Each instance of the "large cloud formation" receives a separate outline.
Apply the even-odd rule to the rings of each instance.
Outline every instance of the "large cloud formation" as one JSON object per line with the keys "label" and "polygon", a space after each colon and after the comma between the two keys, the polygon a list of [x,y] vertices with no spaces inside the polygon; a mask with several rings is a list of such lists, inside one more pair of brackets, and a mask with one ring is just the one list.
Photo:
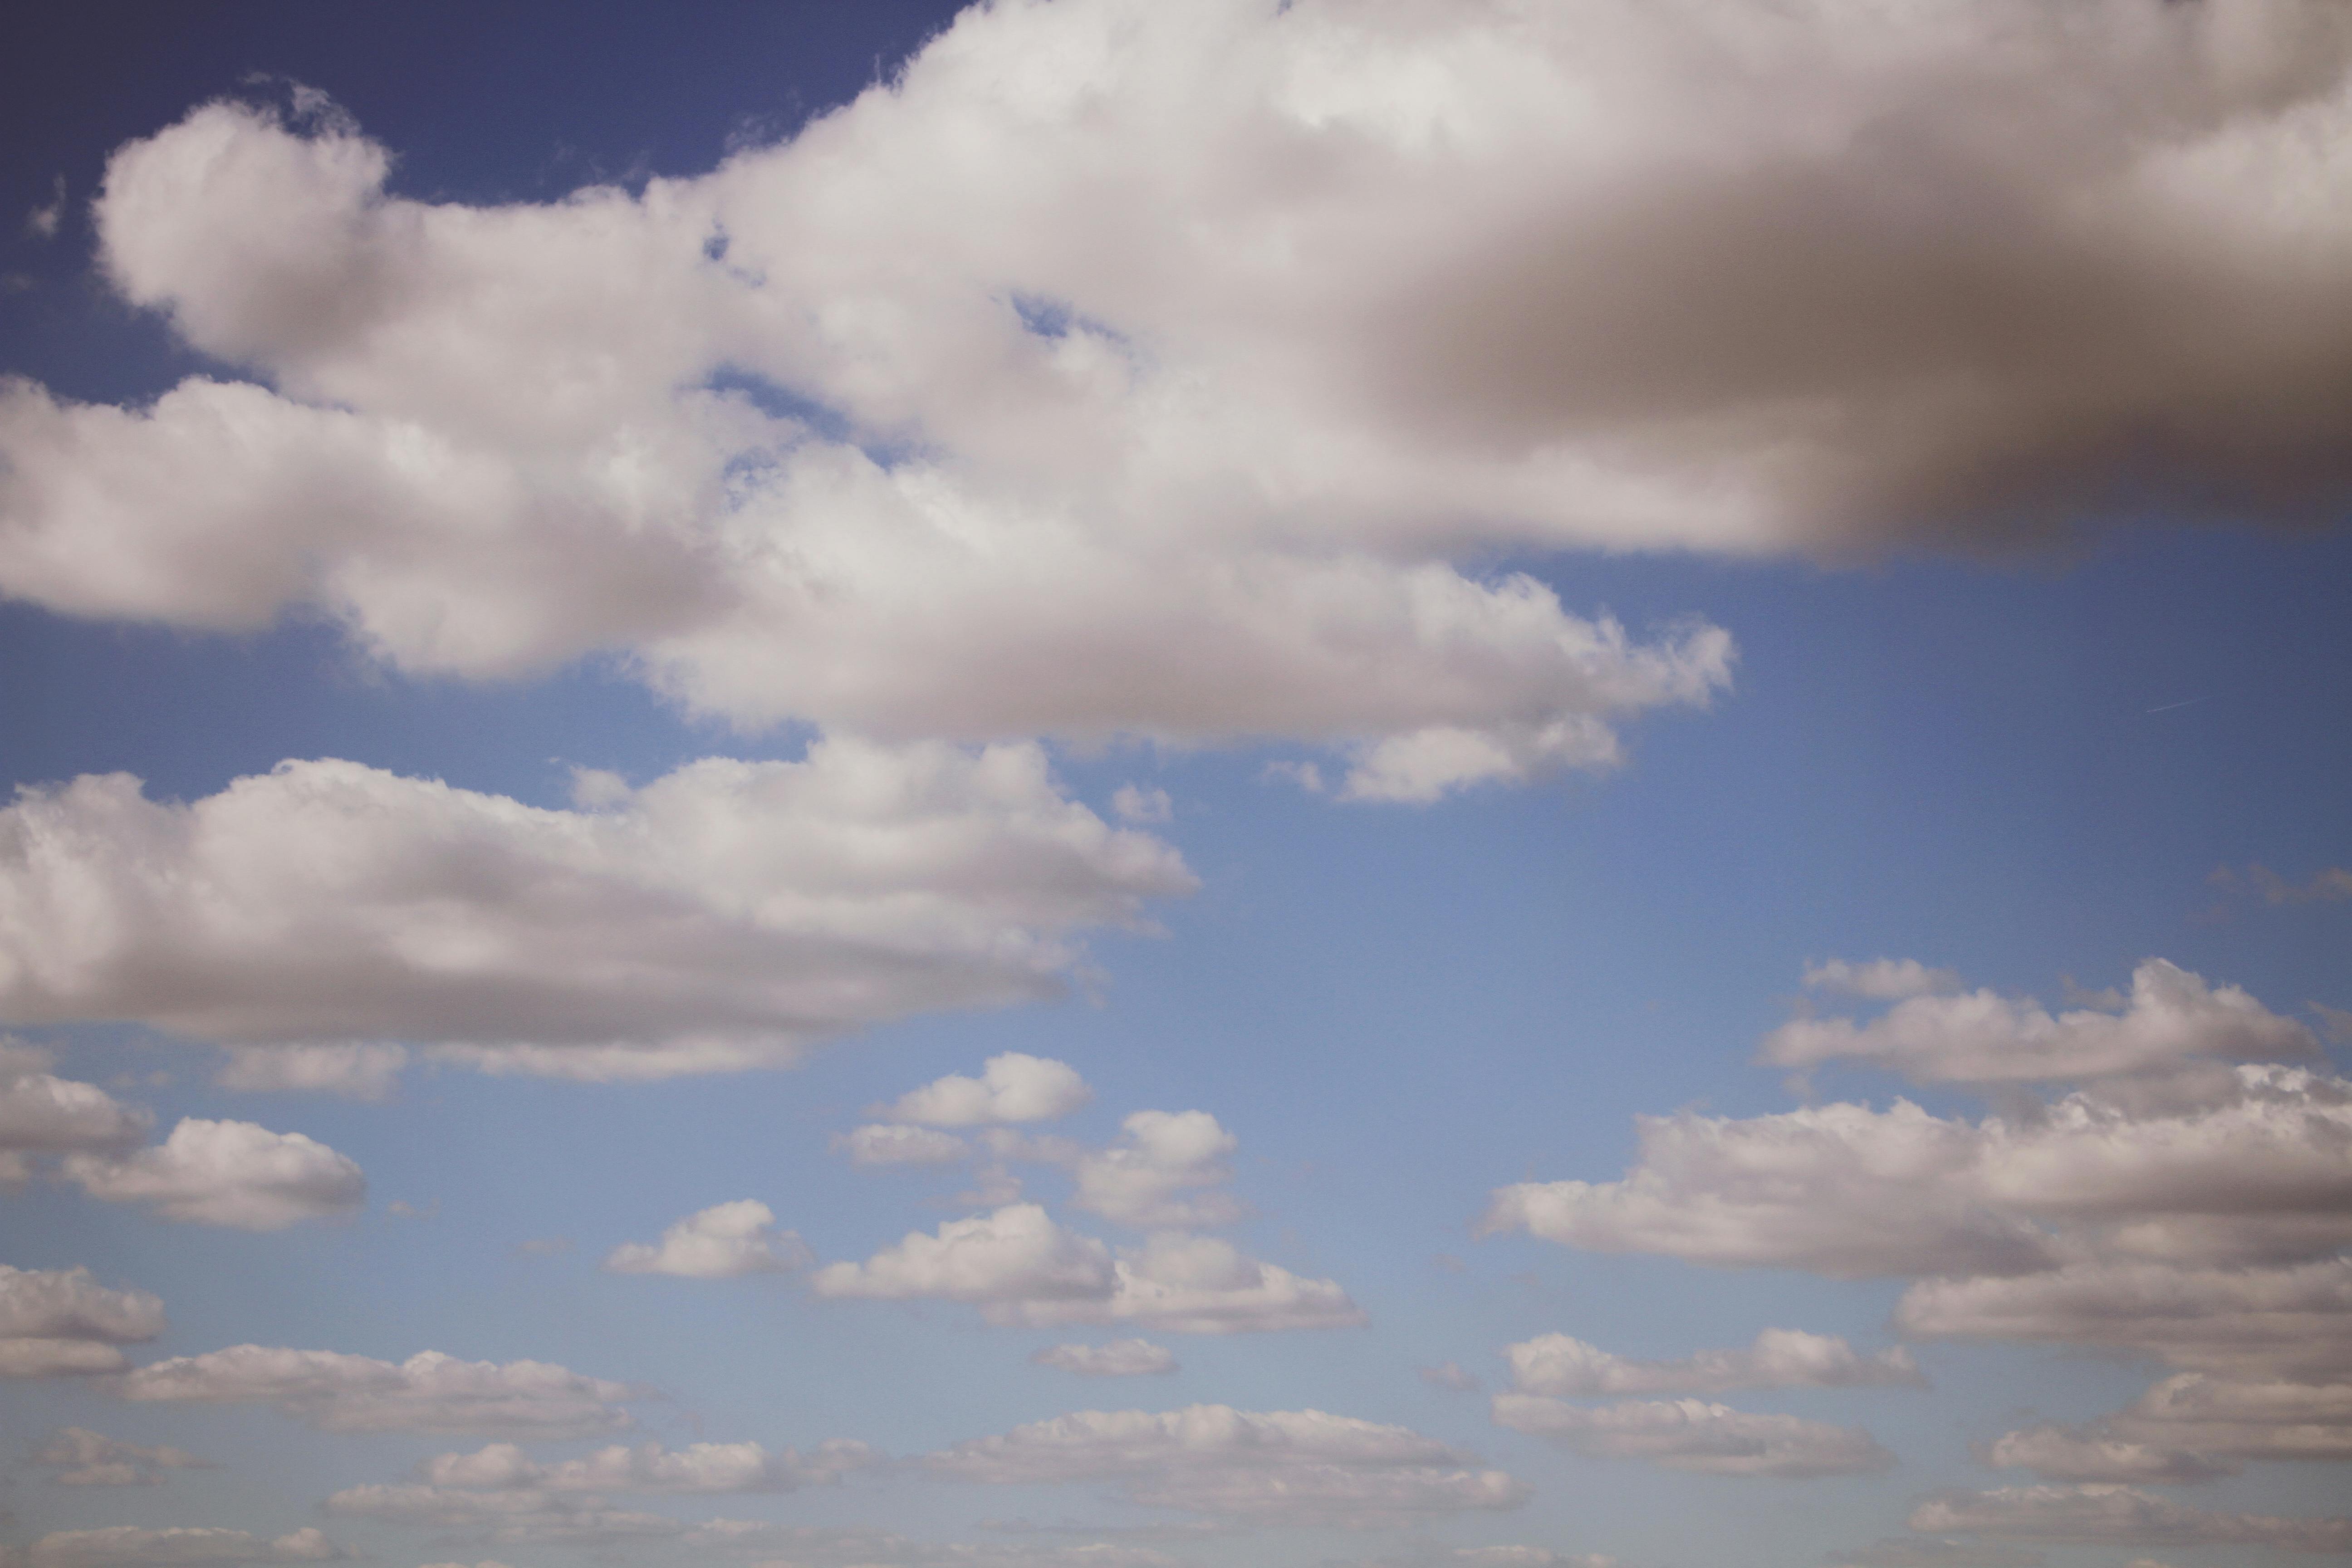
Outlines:
{"label": "large cloud formation", "polygon": [[2322,0],[1895,8],[1820,0],[1759,16],[1648,7],[1067,1],[972,7],[898,73],[782,144],[741,152],[709,174],[532,205],[431,205],[386,192],[393,155],[338,116],[213,104],[114,154],[94,209],[104,272],[122,295],[264,385],[193,377],[142,409],[68,405],[25,383],[0,395],[0,588],[70,613],[233,628],[311,604],[403,667],[489,676],[618,647],[663,689],[749,722],[794,716],[864,734],[1286,736],[1347,748],[1356,796],[1425,799],[1466,783],[1614,760],[1616,715],[1704,699],[1727,677],[1728,642],[1705,627],[1640,644],[1523,576],[1470,577],[1451,559],[1499,546],[1827,551],[2040,538],[2130,510],[2150,490],[2215,515],[2304,519],[2344,498],[2352,319],[2331,283],[2348,256],[2342,147],[2352,23]]}
{"label": "large cloud formation", "polygon": [[698,762],[635,790],[603,775],[583,780],[580,808],[552,811],[343,762],[290,762],[188,805],[152,803],[127,775],[91,776],[26,795],[0,813],[0,1020],[133,1019],[178,1034],[241,1046],[298,1047],[369,1037],[425,1042],[437,1056],[489,1069],[606,1079],[784,1063],[843,1029],[929,1009],[1001,1004],[1051,994],[1077,957],[1070,934],[1084,927],[1136,925],[1144,898],[1188,892],[1194,882],[1173,849],[1138,830],[1114,828],[1057,791],[1036,746],[880,745],[831,739],[795,763]]}

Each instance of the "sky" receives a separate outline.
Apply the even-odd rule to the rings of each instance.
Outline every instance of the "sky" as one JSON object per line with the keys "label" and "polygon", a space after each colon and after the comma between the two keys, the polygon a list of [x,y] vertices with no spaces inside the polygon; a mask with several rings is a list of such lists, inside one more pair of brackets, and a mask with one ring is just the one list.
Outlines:
{"label": "sky", "polygon": [[1502,0],[309,5],[240,0],[202,10],[88,4],[20,22],[0,80],[0,1564],[7,1568],[2260,1568],[2352,1556],[2352,13],[2321,0],[1507,4]]}

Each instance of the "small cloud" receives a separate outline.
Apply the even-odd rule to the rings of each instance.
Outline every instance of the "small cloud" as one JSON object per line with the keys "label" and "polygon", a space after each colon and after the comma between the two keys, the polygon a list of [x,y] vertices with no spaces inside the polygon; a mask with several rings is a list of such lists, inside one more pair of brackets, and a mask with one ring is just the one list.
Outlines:
{"label": "small cloud", "polygon": [[1417,1368],[1419,1376],[1431,1385],[1456,1392],[1476,1392],[1483,1386],[1480,1380],[1454,1362],[1449,1361],[1437,1365]]}
{"label": "small cloud", "polygon": [[240,1091],[314,1093],[377,1103],[392,1098],[397,1089],[399,1074],[408,1062],[407,1049],[396,1044],[342,1043],[323,1045],[228,1047],[228,1058],[214,1079],[218,1087]]}
{"label": "small cloud", "polygon": [[659,1274],[698,1279],[724,1279],[793,1270],[812,1261],[808,1250],[795,1232],[775,1230],[773,1213],[759,1200],[746,1199],[712,1205],[667,1227],[658,1244],[628,1243],[615,1248],[605,1259],[604,1268],[616,1273]]}
{"label": "small cloud", "polygon": [[403,1200],[394,1200],[386,1205],[385,1212],[388,1217],[406,1219],[431,1220],[438,1217],[440,1210],[439,1199],[435,1199],[429,1204],[420,1206]]}
{"label": "small cloud", "polygon": [[1802,983],[1809,988],[1879,1000],[1895,1000],[1921,995],[1948,994],[1960,989],[1959,976],[1953,970],[1927,967],[1915,959],[1878,959],[1861,963],[1835,958],[1805,968]]}
{"label": "small cloud", "polygon": [[1288,783],[1308,794],[1321,795],[1326,792],[1326,784],[1318,765],[1312,761],[1278,761],[1268,763],[1261,773],[1261,783]]}
{"label": "small cloud", "polygon": [[556,1236],[545,1237],[527,1239],[517,1244],[512,1249],[512,1255],[520,1257],[551,1257],[567,1255],[576,1250],[576,1242],[569,1237]]}
{"label": "small cloud", "polygon": [[1114,792],[1111,804],[1114,813],[1124,821],[1135,824],[1160,824],[1171,821],[1173,815],[1172,801],[1166,790],[1159,788],[1143,789],[1130,783]]}
{"label": "small cloud", "polygon": [[50,202],[31,210],[26,216],[25,229],[29,236],[43,240],[54,239],[59,230],[66,204],[66,182],[63,174],[54,177],[52,187],[53,195]]}
{"label": "small cloud", "polygon": [[1037,1352],[1029,1358],[1032,1364],[1051,1366],[1088,1377],[1170,1374],[1181,1369],[1168,1348],[1141,1339],[1128,1339],[1097,1346],[1076,1343],[1057,1344]]}

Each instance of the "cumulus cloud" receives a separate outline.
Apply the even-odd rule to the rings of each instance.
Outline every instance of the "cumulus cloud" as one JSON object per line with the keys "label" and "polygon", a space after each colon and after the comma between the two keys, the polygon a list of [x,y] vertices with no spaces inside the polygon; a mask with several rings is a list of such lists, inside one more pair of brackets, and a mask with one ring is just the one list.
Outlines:
{"label": "cumulus cloud", "polygon": [[1134,1503],[1271,1523],[1378,1527],[1471,1510],[1509,1509],[1526,1501],[1528,1488],[1504,1472],[1480,1468],[1476,1458],[1407,1429],[1311,1410],[1263,1413],[1199,1405],[1166,1413],[1082,1411],[960,1444],[926,1458],[933,1473],[961,1480],[1020,1485],[1109,1481]]}
{"label": "cumulus cloud", "polygon": [[396,1090],[399,1075],[408,1061],[408,1051],[397,1044],[346,1044],[335,1045],[256,1047],[233,1047],[215,1079],[221,1087],[240,1091],[314,1093],[362,1101],[388,1100]]}
{"label": "cumulus cloud", "polygon": [[633,1424],[618,1403],[644,1393],[626,1384],[588,1377],[551,1363],[467,1362],[436,1352],[422,1352],[400,1364],[348,1353],[247,1345],[150,1363],[121,1377],[111,1386],[121,1397],[140,1401],[268,1405],[322,1431],[485,1435],[546,1440],[602,1436]]}
{"label": "cumulus cloud", "polygon": [[1746,1388],[1869,1386],[1927,1386],[1909,1350],[1898,1346],[1866,1356],[1856,1352],[1843,1338],[1768,1328],[1746,1349],[1706,1350],[1677,1361],[1640,1361],[1621,1357],[1564,1334],[1551,1333],[1508,1346],[1504,1352],[1520,1393],[1570,1397],[1656,1394],[1709,1394]]}
{"label": "cumulus cloud", "polygon": [[602,1498],[524,1490],[472,1490],[418,1485],[370,1485],[351,1487],[331,1494],[324,1504],[329,1514],[515,1544],[604,1548],[635,1542],[677,1538],[688,1527],[665,1514],[610,1508]]}
{"label": "cumulus cloud", "polygon": [[1236,1198],[1214,1188],[1233,1179],[1225,1160],[1238,1145],[1209,1112],[1141,1110],[1124,1119],[1121,1140],[1106,1149],[1087,1153],[1075,1163],[1073,1205],[1121,1224],[1147,1229],[1191,1228],[1232,1224],[1246,1212]]}
{"label": "cumulus cloud", "polygon": [[1173,1373],[1181,1369],[1168,1348],[1139,1339],[1125,1339],[1102,1344],[1064,1343],[1039,1350],[1029,1358],[1033,1364],[1055,1367],[1086,1376],[1122,1376]]}
{"label": "cumulus cloud", "polygon": [[757,1442],[697,1443],[677,1450],[666,1450],[657,1443],[607,1447],[578,1458],[551,1463],[534,1461],[514,1444],[495,1444],[471,1454],[446,1454],[430,1458],[418,1467],[423,1479],[434,1488],[469,1490],[576,1493],[624,1492],[695,1494],[788,1491],[836,1480],[843,1474],[875,1464],[877,1458],[863,1442],[832,1439],[805,1456],[793,1447],[772,1452]]}
{"label": "cumulus cloud", "polygon": [[1133,823],[1160,824],[1173,820],[1173,802],[1166,790],[1155,787],[1148,788],[1130,784],[1120,786],[1114,794],[1112,801],[1113,812],[1122,820]]}
{"label": "cumulus cloud", "polygon": [[341,1560],[352,1555],[314,1528],[306,1527],[272,1540],[263,1540],[240,1530],[215,1528],[150,1528],[124,1525],[99,1529],[50,1532],[21,1549],[26,1568],[179,1568],[183,1565],[317,1563]]}
{"label": "cumulus cloud", "polygon": [[1892,1000],[1947,993],[1959,988],[1959,977],[1953,970],[1929,967],[1915,959],[1881,959],[1859,963],[1836,958],[1807,966],[1801,978],[1807,987],[1862,997]]}
{"label": "cumulus cloud", "polygon": [[2201,1481],[2236,1473],[2238,1466],[2051,1422],[2005,1433],[1983,1452],[1987,1462],[1998,1468],[2030,1468],[2043,1479],[2065,1482],[2130,1483],[2148,1482],[2171,1483]]}
{"label": "cumulus cloud", "polygon": [[1532,1394],[1507,1393],[1495,1395],[1492,1413],[1497,1424],[1537,1436],[1586,1458],[1638,1460],[1671,1468],[1708,1474],[1794,1479],[1881,1472],[1893,1467],[1895,1458],[1863,1429],[1838,1426],[1790,1415],[1753,1414],[1695,1399],[1625,1403],[1596,1408]]}
{"label": "cumulus cloud", "polygon": [[185,1450],[169,1446],[149,1447],[119,1442],[83,1427],[62,1427],[36,1450],[29,1463],[53,1471],[49,1479],[60,1485],[89,1486],[160,1485],[165,1470],[215,1468]]}
{"label": "cumulus cloud", "polygon": [[122,1105],[97,1085],[55,1077],[48,1069],[55,1064],[48,1052],[0,1039],[0,1190],[20,1184],[31,1177],[33,1158],[76,1152],[120,1152],[142,1142],[152,1121],[147,1113]]}
{"label": "cumulus cloud", "polygon": [[0,1263],[0,1378],[116,1373],[126,1363],[120,1345],[151,1341],[163,1331],[165,1321],[161,1299],[147,1291],[113,1289],[99,1285],[86,1267],[58,1270],[22,1269]]}
{"label": "cumulus cloud", "polygon": [[1658,1252],[1717,1265],[1785,1265],[1836,1275],[2028,1275],[2095,1250],[2190,1264],[2287,1261],[2331,1253],[2352,1238],[2352,1172],[2339,1152],[2352,1131],[2352,1086],[2301,1068],[2246,1065],[2221,1072],[2225,1092],[2206,1102],[2146,1111],[2089,1091],[1982,1121],[1935,1117],[1904,1100],[1883,1112],[1846,1102],[1743,1120],[1685,1115],[1640,1118],[1641,1155],[1622,1181],[1528,1183],[1497,1190],[1484,1223],[1593,1249]]}
{"label": "cumulus cloud", "polygon": [[756,1274],[791,1271],[813,1260],[796,1232],[776,1230],[772,1210],[757,1200],[746,1199],[713,1205],[667,1226],[658,1244],[627,1243],[617,1247],[604,1259],[604,1268],[617,1273],[660,1274],[698,1279],[727,1279]]}
{"label": "cumulus cloud", "polygon": [[2010,1487],[1984,1492],[1946,1494],[1923,1501],[1908,1518],[1912,1529],[1932,1533],[1954,1532],[2067,1543],[2161,1547],[2231,1543],[2314,1552],[2352,1552],[2352,1518],[2295,1518],[2204,1510],[2176,1503],[2133,1487],[2116,1485]]}
{"label": "cumulus cloud", "polygon": [[967,1127],[1056,1120],[1089,1104],[1094,1094],[1075,1068],[1060,1061],[1009,1051],[987,1059],[979,1078],[950,1074],[906,1094],[884,1112],[893,1121],[938,1127]]}
{"label": "cumulus cloud", "polygon": [[590,809],[550,810],[341,762],[290,762],[188,805],[152,803],[125,774],[27,792],[0,814],[0,1018],[47,1022],[110,1017],[232,1045],[311,1047],[322,1040],[404,1039],[485,1070],[612,1079],[788,1063],[814,1043],[861,1025],[927,1010],[1004,1004],[1052,994],[1078,956],[1070,938],[1081,927],[1136,925],[1142,899],[1186,892],[1194,884],[1174,851],[1142,833],[1112,827],[1059,794],[1037,747],[883,746],[831,739],[795,763],[698,762]]}
{"label": "cumulus cloud", "polygon": [[1366,1317],[1335,1281],[1307,1279],[1244,1255],[1221,1238],[1163,1232],[1117,1254],[1099,1241],[1058,1225],[1038,1205],[1020,1204],[940,1226],[935,1234],[912,1233],[863,1263],[838,1262],[815,1271],[811,1287],[820,1296],[894,1300],[940,1299],[976,1304],[991,1322],[1032,1327],[1122,1325],[1170,1332],[1214,1333],[1354,1326]]}
{"label": "cumulus cloud", "polygon": [[276,1133],[250,1122],[184,1118],[162,1144],[122,1155],[76,1153],[63,1161],[63,1173],[92,1196],[108,1201],[142,1203],[163,1219],[273,1231],[307,1219],[341,1218],[356,1211],[365,1198],[366,1182],[359,1166],[348,1157],[300,1133]]}
{"label": "cumulus cloud", "polygon": [[2031,1000],[2006,998],[1988,990],[1950,996],[1911,994],[1883,1016],[1861,1026],[1845,1019],[1798,1018],[1767,1037],[1759,1058],[1769,1065],[1802,1068],[1834,1060],[1857,1060],[1900,1071],[1916,1081],[1982,1083],[2087,1079],[2173,1068],[2189,1061],[2288,1061],[2316,1058],[2319,1045],[2307,1026],[2269,1012],[2238,986],[2212,986],[2201,978],[2158,958],[2137,967],[2128,1001],[2119,1013],[2087,1007],[2053,1015]]}

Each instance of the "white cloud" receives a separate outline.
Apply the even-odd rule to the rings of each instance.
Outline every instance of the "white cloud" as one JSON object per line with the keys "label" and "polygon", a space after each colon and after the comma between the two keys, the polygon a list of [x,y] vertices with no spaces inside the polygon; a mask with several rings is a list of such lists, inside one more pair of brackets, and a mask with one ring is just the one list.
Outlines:
{"label": "white cloud", "polygon": [[1171,821],[1174,814],[1171,797],[1164,788],[1147,788],[1129,783],[1114,792],[1112,802],[1113,812],[1123,821],[1139,824],[1162,824]]}
{"label": "white cloud", "polygon": [[1112,1251],[1099,1241],[1057,1225],[1038,1205],[1020,1204],[940,1226],[935,1236],[913,1233],[864,1262],[830,1264],[812,1276],[812,1288],[820,1296],[898,1300],[940,1299],[973,1303],[994,1323],[1032,1327],[1122,1325],[1169,1332],[1217,1333],[1353,1326],[1366,1319],[1336,1281],[1304,1279],[1270,1263],[1250,1258],[1220,1238],[1169,1233],[1150,1237],[1142,1247]]}
{"label": "white cloud", "polygon": [[893,1299],[929,1298],[992,1304],[1059,1299],[1106,1299],[1115,1283],[1109,1251],[1100,1242],[1058,1226],[1039,1205],[1019,1203],[985,1215],[943,1223],[934,1237],[914,1232],[862,1263],[841,1262],[826,1265],[812,1277],[812,1288],[819,1296]]}
{"label": "white cloud", "polygon": [[1124,1376],[1172,1373],[1181,1369],[1168,1348],[1139,1339],[1125,1339],[1102,1344],[1064,1343],[1042,1349],[1029,1358],[1033,1364],[1055,1367],[1086,1376]]}
{"label": "white cloud", "polygon": [[1959,988],[1959,977],[1953,970],[1929,967],[1915,959],[1881,959],[1859,963],[1836,958],[1806,967],[1802,978],[1806,987],[1863,997],[1892,1000],[1951,992]]}
{"label": "white cloud", "polygon": [[2027,1274],[2095,1249],[2188,1263],[2286,1261],[2330,1253],[2352,1239],[2352,1174],[2338,1152],[2352,1130],[2352,1086],[2301,1069],[2244,1065],[2221,1073],[2227,1092],[2211,1101],[2146,1113],[2090,1092],[1978,1122],[1935,1117],[1902,1100],[1883,1112],[1846,1102],[1743,1120],[1685,1115],[1640,1118],[1640,1159],[1619,1183],[1528,1183],[1496,1191],[1485,1228],[1524,1228],[1552,1240],[1595,1249],[1658,1252],[1717,1265],[1780,1265],[1834,1274]]}
{"label": "white cloud", "polygon": [[622,1492],[697,1494],[788,1491],[834,1481],[846,1472],[874,1465],[877,1458],[861,1442],[834,1439],[805,1456],[792,1447],[772,1452],[757,1442],[700,1443],[668,1451],[656,1443],[607,1447],[578,1458],[551,1463],[533,1461],[513,1444],[496,1444],[471,1454],[446,1454],[428,1458],[419,1468],[421,1476],[432,1488],[465,1490],[578,1493]]}
{"label": "white cloud", "polygon": [[288,1415],[329,1432],[404,1432],[431,1435],[473,1434],[550,1440],[605,1435],[633,1424],[619,1402],[643,1393],[625,1384],[584,1376],[554,1364],[525,1361],[504,1363],[467,1362],[436,1352],[422,1352],[401,1364],[341,1352],[246,1345],[151,1363],[118,1378],[113,1390],[129,1400],[270,1405]]}
{"label": "white cloud", "polygon": [[1508,1346],[1504,1352],[1518,1392],[1558,1396],[1607,1396],[1649,1394],[1711,1394],[1747,1388],[1871,1386],[1927,1386],[1910,1352],[1899,1346],[1864,1357],[1841,1337],[1818,1335],[1792,1330],[1765,1329],[1746,1349],[1702,1351],[1677,1361],[1631,1361],[1565,1334],[1550,1333]]}
{"label": "white cloud", "polygon": [[980,1079],[950,1074],[906,1094],[885,1112],[891,1120],[936,1127],[964,1127],[1056,1120],[1091,1103],[1093,1093],[1077,1072],[1065,1062],[1009,1051],[986,1060]]}
{"label": "white cloud", "polygon": [[79,1152],[117,1152],[142,1142],[153,1120],[145,1112],[123,1106],[97,1085],[58,1078],[47,1070],[53,1064],[48,1052],[0,1040],[0,1189],[20,1184],[32,1175],[31,1158]]}
{"label": "white cloud", "polygon": [[2032,1000],[2005,998],[1987,990],[1954,996],[1911,995],[1880,1017],[1860,1026],[1844,1019],[1798,1019],[1773,1031],[1763,1043],[1759,1059],[1770,1065],[1803,1068],[1846,1058],[1890,1068],[1921,1082],[2003,1082],[2084,1079],[2166,1069],[2194,1061],[2280,1061],[2317,1058],[2319,1047],[2308,1026],[2270,1012],[2238,986],[2216,986],[2165,961],[2152,958],[2136,968],[2129,1000],[2120,1015],[2090,1007],[2052,1015]]}
{"label": "white cloud", "polygon": [[811,1261],[811,1254],[795,1232],[775,1230],[773,1211],[758,1200],[745,1199],[713,1205],[673,1224],[665,1230],[658,1246],[629,1242],[615,1248],[604,1262],[607,1271],[634,1274],[661,1274],[697,1279],[724,1279],[793,1270]]}
{"label": "white cloud", "polygon": [[1985,1450],[1986,1462],[1999,1468],[2030,1468],[2046,1481],[2102,1483],[2194,1482],[2236,1473],[2237,1465],[2051,1423],[2004,1433]]}
{"label": "white cloud", "polygon": [[1528,1496],[1526,1485],[1461,1451],[1407,1429],[1311,1410],[1262,1413],[1198,1405],[1166,1413],[1082,1411],[959,1444],[926,1459],[936,1474],[962,1480],[1022,1485],[1100,1480],[1114,1483],[1133,1503],[1272,1523],[1379,1527],[1455,1512],[1515,1508]]}
{"label": "white cloud", "polygon": [[165,1469],[215,1468],[185,1450],[169,1446],[148,1447],[120,1442],[83,1427],[62,1427],[36,1450],[29,1463],[53,1470],[50,1479],[60,1485],[90,1486],[152,1485],[162,1483]]}
{"label": "white cloud", "polygon": [[1141,900],[1194,885],[1174,850],[1062,798],[1037,747],[881,746],[833,739],[796,763],[697,762],[595,811],[553,811],[341,762],[289,763],[188,805],[153,804],[123,774],[28,792],[0,814],[0,1017],[34,1021],[128,1017],[174,1033],[251,1047],[394,1037],[488,1070],[611,1079],[791,1063],[813,1043],[861,1025],[933,1009],[1004,1004],[1051,994],[1079,956],[1069,937],[1082,927],[1136,925]]}
{"label": "white cloud", "polygon": [[1897,1331],[1913,1338],[1979,1338],[2074,1344],[2152,1355],[2178,1368],[2255,1379],[2352,1374],[2352,1258],[2335,1258],[2287,1267],[2195,1268],[2145,1262],[2093,1262],[2013,1279],[1923,1279],[1906,1289],[1893,1315]]}
{"label": "white cloud", "polygon": [[971,1155],[971,1146],[954,1134],[902,1123],[875,1123],[859,1126],[832,1141],[835,1149],[847,1152],[853,1163],[862,1166],[906,1164],[930,1165],[954,1163]]}
{"label": "white cloud", "polygon": [[1892,1468],[1895,1458],[1862,1428],[1842,1427],[1790,1415],[1747,1413],[1694,1399],[1627,1403],[1600,1407],[1579,1406],[1549,1397],[1508,1393],[1494,1396],[1493,1415],[1498,1424],[1540,1437],[1586,1458],[1638,1460],[1671,1468],[1721,1475],[1796,1478],[1875,1473]]}
{"label": "white cloud", "polygon": [[165,1329],[162,1300],[147,1291],[111,1289],[99,1285],[86,1267],[58,1270],[22,1269],[0,1263],[0,1377],[27,1377],[112,1373],[125,1364],[119,1345],[152,1340]]}
{"label": "white cloud", "polygon": [[301,1134],[274,1132],[249,1122],[184,1118],[162,1144],[124,1155],[75,1154],[66,1157],[62,1172],[94,1197],[108,1201],[145,1203],[160,1218],[256,1230],[277,1230],[303,1220],[343,1217],[356,1211],[364,1199],[367,1184],[359,1166],[346,1156]]}
{"label": "white cloud", "polygon": [[317,1563],[341,1560],[351,1555],[314,1528],[303,1528],[268,1542],[242,1531],[216,1528],[150,1528],[124,1525],[97,1529],[50,1532],[22,1550],[28,1568],[177,1568],[181,1565]]}
{"label": "white cloud", "polygon": [[2116,1485],[2083,1485],[2072,1487],[2041,1486],[1942,1495],[1921,1503],[1909,1517],[1910,1527],[1922,1531],[1968,1533],[2066,1543],[2158,1546],[2233,1543],[2316,1552],[2352,1552],[2352,1518],[2294,1518],[2201,1510],[2133,1488]]}
{"label": "white cloud", "polygon": [[409,1054],[403,1046],[388,1044],[344,1044],[307,1046],[232,1047],[215,1080],[223,1088],[247,1092],[294,1092],[325,1094],[362,1101],[383,1101],[392,1098]]}
{"label": "white cloud", "polygon": [[2006,1434],[1990,1445],[1986,1457],[1995,1466],[2029,1468],[2045,1480],[2088,1482],[2193,1481],[2236,1474],[2248,1458],[2333,1461],[2352,1460],[2352,1383],[2221,1377],[2188,1372],[2162,1380],[2123,1410],[2084,1426],[2039,1425]]}
{"label": "white cloud", "polygon": [[1223,1191],[1201,1191],[1230,1182],[1233,1173],[1225,1162],[1238,1143],[1208,1112],[1141,1110],[1124,1119],[1120,1142],[1087,1154],[1076,1163],[1074,1206],[1125,1225],[1154,1230],[1211,1226],[1233,1223],[1245,1213],[1239,1201]]}

